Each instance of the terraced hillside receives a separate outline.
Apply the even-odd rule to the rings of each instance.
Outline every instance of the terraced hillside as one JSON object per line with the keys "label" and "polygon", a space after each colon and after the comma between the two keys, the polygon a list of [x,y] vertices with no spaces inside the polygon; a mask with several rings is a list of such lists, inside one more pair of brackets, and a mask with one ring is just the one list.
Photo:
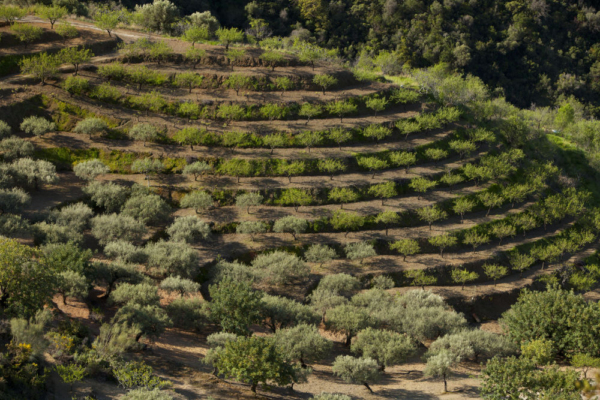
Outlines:
{"label": "terraced hillside", "polygon": [[[101,324],[140,318],[136,311],[124,316],[126,289],[138,283],[161,298],[141,303],[155,320],[138,333],[151,347],[135,356],[151,364],[160,376],[173,382],[174,395],[180,398],[249,398],[251,386],[240,386],[210,373],[214,367],[198,360],[212,351],[206,336],[229,328],[213,317],[221,289],[232,284],[229,296],[244,292],[244,283],[264,294],[265,312],[246,322],[259,338],[304,321],[312,321],[334,350],[310,361],[313,373],[288,390],[283,383],[265,398],[307,398],[323,391],[343,393],[359,398],[438,398],[442,383],[422,375],[425,365],[419,358],[438,336],[471,326],[497,331],[494,320],[514,302],[520,289],[558,280],[582,293],[593,288],[598,271],[590,266],[600,230],[592,172],[587,165],[574,163],[573,154],[555,136],[538,134],[519,142],[517,128],[493,113],[478,112],[475,106],[440,102],[408,78],[402,87],[384,79],[362,80],[338,63],[322,61],[313,66],[300,60],[293,52],[275,52],[277,61],[264,56],[274,52],[256,48],[215,46],[136,37],[131,32],[115,51],[76,65],[65,64],[43,84],[25,73],[1,78],[0,121],[7,122],[0,144],[3,194],[0,233],[30,245],[42,246],[45,255],[66,264],[59,250],[74,246],[91,270],[83,274],[92,290],[63,286],[53,299],[63,319],[72,318],[98,336]],[[419,343],[403,363],[391,363],[377,384],[346,384],[332,368],[335,356],[357,354],[347,346],[362,328],[384,326]],[[406,310],[420,306],[423,286],[465,314],[465,319],[446,307],[429,329],[407,328],[425,323],[423,314],[391,316],[398,303]],[[477,398],[479,362],[465,360],[453,367],[458,375],[445,399]],[[124,391],[93,376],[76,385],[77,396],[92,389],[97,398],[115,398]],[[343,320],[351,311],[365,316],[360,322]],[[68,387],[55,382],[54,391],[68,397]],[[235,312],[253,314],[244,307],[244,298]],[[181,278],[180,286],[164,284]]]}

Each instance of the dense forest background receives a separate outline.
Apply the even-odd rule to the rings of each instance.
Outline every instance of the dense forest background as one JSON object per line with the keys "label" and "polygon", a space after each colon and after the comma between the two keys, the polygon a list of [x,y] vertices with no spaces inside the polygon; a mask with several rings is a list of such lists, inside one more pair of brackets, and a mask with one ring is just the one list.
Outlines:
{"label": "dense forest background", "polygon": [[[597,2],[586,0],[367,0],[174,0],[183,15],[209,10],[225,25],[246,28],[252,19],[264,19],[276,35],[284,36],[300,29],[308,29],[318,44],[332,48],[338,48],[347,57],[354,58],[365,52],[376,52],[380,50],[393,50],[398,52],[402,61],[407,67],[424,67],[444,61],[459,70],[478,76],[489,86],[502,90],[508,101],[520,107],[550,105],[571,94],[591,106],[592,114],[600,112],[600,35],[600,11],[594,6]],[[150,1],[124,0],[124,5],[131,7]]]}

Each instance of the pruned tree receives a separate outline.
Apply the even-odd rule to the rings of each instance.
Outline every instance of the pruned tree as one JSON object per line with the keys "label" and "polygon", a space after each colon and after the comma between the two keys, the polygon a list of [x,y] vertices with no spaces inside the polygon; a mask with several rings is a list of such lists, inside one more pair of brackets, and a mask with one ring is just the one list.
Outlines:
{"label": "pruned tree", "polygon": [[356,242],[354,243],[348,243],[344,248],[347,258],[351,260],[360,260],[360,264],[362,264],[365,258],[376,256],[377,254],[372,244],[367,242]]}
{"label": "pruned tree", "polygon": [[364,225],[365,221],[364,217],[354,212],[347,212],[340,210],[336,210],[330,220],[332,227],[337,230],[342,230],[346,231],[345,236],[346,238],[351,230],[357,230]]}
{"label": "pruned tree", "polygon": [[267,233],[268,227],[264,222],[258,221],[241,221],[236,227],[236,234],[249,234],[252,240],[254,240],[254,235],[261,233]]}
{"label": "pruned tree", "polygon": [[306,125],[310,122],[311,118],[314,118],[322,114],[323,108],[318,104],[307,103],[303,103],[300,108],[298,112],[299,116],[307,118]]}
{"label": "pruned tree", "polygon": [[391,198],[397,196],[398,194],[396,187],[396,184],[392,181],[379,184],[370,186],[368,190],[368,193],[373,196],[381,198],[382,204],[380,205],[384,206],[385,199]]}
{"label": "pruned tree", "polygon": [[174,221],[166,230],[172,241],[180,242],[193,243],[203,239],[207,239],[211,235],[211,230],[208,224],[207,224],[196,216],[193,215],[189,216],[176,217]]}
{"label": "pruned tree", "polygon": [[189,279],[183,278],[179,276],[169,276],[160,283],[160,288],[168,292],[177,292],[182,298],[183,296],[193,294],[198,292],[201,285]]}
{"label": "pruned tree", "polygon": [[31,116],[23,119],[22,123],[20,125],[20,129],[24,132],[28,134],[32,134],[40,137],[49,132],[56,131],[57,128],[55,123],[44,118],[35,116]]}
{"label": "pruned tree", "polygon": [[341,144],[346,142],[352,139],[352,133],[348,130],[346,130],[340,127],[336,128],[334,128],[328,131],[328,138],[333,141],[338,145],[340,151],[341,149]]}
{"label": "pruned tree", "polygon": [[152,158],[146,157],[148,158],[138,159],[134,161],[131,167],[132,171],[135,172],[143,173],[147,182],[147,186],[150,187],[150,175],[155,174],[162,172],[165,168],[163,164],[160,160]]}
{"label": "pruned tree", "polygon": [[408,173],[410,166],[416,163],[416,154],[412,152],[403,151],[405,152],[390,152],[389,156],[391,163],[396,166],[405,168],[405,172]]}
{"label": "pruned tree", "polygon": [[344,204],[357,201],[360,197],[360,194],[355,191],[351,188],[347,187],[335,187],[330,190],[328,194],[328,200],[341,203],[341,209],[343,209]]}
{"label": "pruned tree", "polygon": [[325,74],[318,74],[313,77],[313,83],[322,88],[323,95],[324,93],[325,95],[325,91],[331,87],[337,85],[338,83],[338,79],[333,76]]}
{"label": "pruned tree", "polygon": [[333,364],[332,370],[334,374],[338,376],[345,381],[349,383],[360,384],[364,385],[373,394],[370,384],[378,382],[381,378],[380,374],[381,374],[377,361],[371,358],[357,358],[350,356],[341,356],[343,355],[337,357]]}
{"label": "pruned tree", "polygon": [[97,176],[109,173],[110,169],[101,161],[97,159],[93,159],[78,163],[72,168],[76,176],[87,181],[93,181]]}
{"label": "pruned tree", "polygon": [[423,194],[425,193],[430,189],[436,186],[437,182],[428,179],[423,177],[416,177],[418,178],[413,178],[409,184],[409,187],[419,193],[418,198],[420,200]]}
{"label": "pruned tree", "polygon": [[[278,330],[274,336],[275,342],[282,352],[288,356],[291,360],[298,360],[303,368],[307,368],[306,363],[316,362],[322,360],[328,356],[332,349],[332,342],[322,337],[317,326],[305,323],[300,323],[296,326]],[[321,318],[317,313],[317,321]]]}
{"label": "pruned tree", "polygon": [[412,280],[411,285],[416,286],[420,286],[423,291],[425,286],[434,285],[437,281],[437,277],[429,274],[424,270],[418,269],[420,270],[408,270],[405,275]]}
{"label": "pruned tree", "polygon": [[403,256],[403,261],[406,261],[407,256],[416,254],[420,252],[420,248],[419,244],[416,240],[412,239],[401,239],[401,240],[390,243],[390,250],[395,250]]}
{"label": "pruned tree", "polygon": [[508,268],[498,264],[489,264],[485,263],[482,268],[485,274],[488,278],[493,280],[495,287],[496,285],[496,281],[501,278],[508,274]]}
{"label": "pruned tree", "polygon": [[261,205],[263,200],[263,196],[257,192],[250,192],[246,193],[240,194],[236,196],[236,206],[242,209],[246,209],[247,213],[250,214],[250,207],[257,207]]}
{"label": "pruned tree", "polygon": [[340,305],[327,311],[325,324],[326,324],[327,329],[337,333],[342,333],[345,337],[345,345],[350,346],[352,338],[360,331],[368,327],[373,323],[367,311],[362,308],[347,304],[345,305]]}
{"label": "pruned tree", "polygon": [[356,112],[357,106],[349,101],[338,100],[327,104],[326,105],[327,112],[333,115],[337,115],[340,119],[340,123],[343,122],[343,117],[349,114]]}
{"label": "pruned tree", "polygon": [[75,71],[74,75],[78,75],[79,67],[80,65],[89,61],[94,57],[94,53],[89,49],[72,47],[70,48],[65,48],[61,49],[57,55],[58,58],[61,62],[71,64],[74,66]]}
{"label": "pruned tree", "polygon": [[290,233],[293,237],[295,241],[297,239],[296,235],[305,232],[308,227],[308,222],[304,219],[298,218],[294,216],[287,216],[276,220],[273,226],[273,231],[280,233]]}
{"label": "pruned tree", "polygon": [[372,138],[376,141],[376,144],[379,144],[380,141],[391,135],[391,129],[385,126],[376,124],[372,124],[367,126],[367,127],[363,129],[363,134],[365,137]]}
{"label": "pruned tree", "polygon": [[264,51],[259,57],[262,62],[267,66],[271,68],[271,71],[274,71],[276,67],[282,64],[285,59],[284,55],[277,51]]}
{"label": "pruned tree", "polygon": [[371,358],[377,362],[382,372],[387,367],[400,364],[404,362],[416,352],[417,348],[416,344],[412,338],[392,331],[375,329],[370,327],[359,332],[351,346],[352,352],[365,358]]}
{"label": "pruned tree", "polygon": [[327,245],[321,244],[314,244],[306,250],[304,256],[307,262],[315,263],[319,263],[319,266],[321,266],[325,263],[330,261],[336,258],[337,254],[335,250]]}
{"label": "pruned tree", "polygon": [[188,88],[190,94],[193,90],[191,89],[201,87],[204,79],[204,76],[197,74],[193,72],[182,72],[184,73],[179,73],[175,75],[174,83],[178,86]]}
{"label": "pruned tree", "polygon": [[206,173],[212,172],[213,169],[211,165],[206,162],[202,161],[197,161],[186,165],[183,170],[181,174],[188,175],[193,175],[196,182],[198,177],[202,176]]}
{"label": "pruned tree", "polygon": [[156,126],[149,123],[141,123],[133,126],[128,132],[128,136],[134,140],[139,140],[143,141],[144,148],[148,141],[153,141],[157,140],[160,136],[160,131]]}
{"label": "pruned tree", "polygon": [[456,245],[458,241],[456,236],[446,233],[439,235],[430,237],[428,240],[430,244],[440,249],[440,255],[443,259],[443,254],[445,249]]}
{"label": "pruned tree", "polygon": [[310,272],[310,268],[297,255],[283,251],[276,251],[271,253],[266,253],[258,255],[252,262],[252,267],[264,282],[276,285],[287,285],[297,281],[302,281],[306,279]]}
{"label": "pruned tree", "polygon": [[460,197],[454,201],[454,204],[452,210],[461,217],[461,223],[464,223],[464,214],[468,212],[472,211],[475,206],[475,202],[467,197]]}
{"label": "pruned tree", "polygon": [[214,201],[211,196],[211,195],[206,192],[202,191],[192,191],[183,197],[180,203],[180,207],[185,208],[194,208],[197,214],[206,211],[214,206]]}
{"label": "pruned tree", "polygon": [[369,170],[372,174],[371,178],[374,179],[376,171],[388,168],[389,166],[388,162],[379,158],[376,156],[362,156],[357,158],[357,162],[360,167]]}
{"label": "pruned tree", "polygon": [[400,216],[397,212],[393,211],[383,211],[376,216],[375,221],[376,223],[380,223],[384,224],[386,232],[386,237],[388,234],[389,226],[394,224],[398,224],[401,220]]}
{"label": "pruned tree", "polygon": [[437,221],[447,218],[447,212],[441,209],[436,205],[433,205],[425,207],[416,210],[417,216],[422,220],[428,223],[430,230],[432,229],[432,224]]}
{"label": "pruned tree", "polygon": [[216,31],[216,35],[220,43],[225,46],[225,51],[229,50],[229,46],[232,44],[242,42],[244,39],[244,33],[237,28],[220,28]]}
{"label": "pruned tree", "polygon": [[92,235],[103,245],[113,241],[122,240],[130,242],[138,241],[146,232],[146,228],[143,223],[130,216],[120,215],[114,213],[95,216],[91,221],[92,226],[91,231]]}
{"label": "pruned tree", "polygon": [[465,269],[456,268],[451,271],[452,282],[463,285],[461,290],[464,290],[466,283],[471,282],[476,280],[480,277],[476,272]]}

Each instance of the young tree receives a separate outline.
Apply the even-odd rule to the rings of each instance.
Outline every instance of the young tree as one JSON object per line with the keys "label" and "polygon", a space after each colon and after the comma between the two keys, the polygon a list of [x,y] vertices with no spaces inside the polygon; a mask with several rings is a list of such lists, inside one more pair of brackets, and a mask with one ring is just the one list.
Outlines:
{"label": "young tree", "polygon": [[203,191],[192,191],[183,197],[180,203],[180,207],[185,208],[194,208],[197,214],[206,211],[214,206],[214,201],[211,196],[211,195]]}
{"label": "young tree", "polygon": [[235,176],[238,184],[241,176],[247,176],[251,174],[252,170],[252,165],[247,161],[243,159],[230,159],[219,164],[218,171],[227,175]]}
{"label": "young tree", "polygon": [[133,172],[137,172],[145,174],[145,178],[147,182],[147,186],[150,187],[150,175],[159,173],[164,170],[164,165],[160,160],[151,158],[145,158],[143,159],[138,159],[134,161],[131,168]]}
{"label": "young tree", "polygon": [[474,281],[480,276],[475,272],[468,271],[467,269],[453,269],[451,273],[452,281],[455,283],[463,285],[461,290],[464,290],[466,283]]}
{"label": "young tree", "polygon": [[270,148],[271,150],[270,154],[273,154],[274,148],[279,147],[284,147],[288,142],[288,138],[282,133],[272,133],[274,134],[269,134],[262,137],[262,144]]}
{"label": "young tree", "polygon": [[315,263],[319,263],[320,268],[324,263],[331,261],[336,258],[337,254],[335,250],[327,245],[321,244],[314,244],[306,250],[304,256],[307,262]]}
{"label": "young tree", "polygon": [[354,243],[348,243],[344,248],[347,258],[351,260],[360,260],[361,266],[365,258],[372,257],[377,255],[373,245],[367,242],[356,242]]}
{"label": "young tree", "polygon": [[197,42],[201,43],[210,39],[211,35],[207,27],[201,27],[190,25],[185,31],[182,36],[183,40],[191,43],[193,48]]}
{"label": "young tree", "polygon": [[5,122],[0,120],[0,139],[7,138],[11,133],[12,132],[12,128]]}
{"label": "young tree", "polygon": [[244,193],[236,196],[236,206],[242,209],[246,209],[247,213],[250,214],[250,207],[257,207],[261,205],[263,200],[263,196],[257,192],[250,192]]}
{"label": "young tree", "polygon": [[337,230],[346,230],[345,236],[346,238],[351,230],[357,230],[365,224],[365,218],[356,213],[352,212],[345,212],[341,210],[336,210],[330,220],[332,227]]}
{"label": "young tree", "polygon": [[299,116],[307,118],[306,125],[310,122],[311,118],[314,118],[322,114],[323,109],[321,105],[308,103],[303,103],[298,113]]}
{"label": "young tree", "polygon": [[273,226],[273,231],[279,233],[290,233],[293,237],[295,241],[297,239],[296,235],[305,232],[308,227],[308,222],[304,219],[299,218],[292,216],[287,216],[276,220]]}
{"label": "young tree", "polygon": [[268,228],[264,222],[258,221],[241,221],[236,227],[236,234],[249,234],[252,240],[254,240],[254,235],[260,233],[266,233]]}
{"label": "young tree", "polygon": [[244,39],[244,33],[240,30],[236,28],[220,28],[216,31],[216,35],[220,43],[225,46],[225,50],[228,51],[231,44],[236,43],[241,43]]}
{"label": "young tree", "polygon": [[36,13],[39,17],[43,19],[47,19],[51,25],[51,29],[54,29],[54,25],[59,19],[63,18],[68,14],[68,10],[64,7],[56,6],[38,6],[36,9]]}
{"label": "young tree", "polygon": [[166,230],[172,241],[191,243],[199,241],[201,239],[205,239],[209,237],[211,232],[210,226],[196,216],[192,215],[188,216],[176,217],[174,221]]}
{"label": "young tree", "polygon": [[446,248],[454,246],[457,244],[457,239],[455,236],[445,233],[440,235],[431,237],[428,240],[430,244],[440,249],[440,255],[443,259],[443,253]]}
{"label": "young tree", "polygon": [[28,134],[32,134],[40,137],[47,133],[52,131],[56,131],[57,128],[55,123],[47,120],[42,117],[31,116],[23,119],[22,123],[20,125],[20,129],[24,132]]}
{"label": "young tree", "polygon": [[310,272],[310,268],[296,255],[283,251],[274,251],[276,252],[262,254],[256,257],[252,262],[252,267],[263,281],[276,285],[287,285],[297,281],[301,281],[306,279]]}
{"label": "young tree", "polygon": [[416,163],[416,154],[412,152],[390,152],[389,156],[391,163],[396,166],[405,168],[405,172],[408,173],[410,166]]}
{"label": "young tree", "polygon": [[459,154],[461,160],[466,156],[475,151],[477,147],[475,143],[471,141],[457,140],[449,142],[449,148]]}
{"label": "young tree", "polygon": [[12,162],[10,168],[15,172],[17,180],[32,186],[34,190],[38,189],[40,183],[47,183],[49,184],[57,182],[59,179],[56,171],[56,167],[50,162],[43,160],[33,160],[30,158],[20,158]]}
{"label": "young tree", "polygon": [[29,203],[31,199],[30,195],[26,193],[23,189],[17,188],[10,189],[0,189],[0,215],[7,213],[19,213],[25,205]]}
{"label": "young tree", "polygon": [[160,297],[158,293],[158,288],[153,284],[143,282],[138,284],[122,283],[111,293],[110,300],[112,303],[121,304],[133,303],[141,305],[158,305],[160,302]]}
{"label": "young tree", "polygon": [[160,135],[160,132],[157,127],[151,124],[147,123],[141,123],[133,126],[128,132],[128,136],[134,140],[139,140],[143,141],[144,148],[148,141],[154,141],[158,139]]}
{"label": "young tree", "polygon": [[336,359],[333,364],[332,370],[334,374],[338,376],[345,381],[349,383],[360,384],[364,385],[372,394],[373,392],[369,384],[375,383],[379,381],[381,377],[380,369],[376,360],[369,358],[355,358],[351,356],[344,356],[340,355]]}
{"label": "young tree", "polygon": [[317,131],[304,131],[296,136],[295,140],[296,139],[298,143],[307,147],[309,154],[311,147],[318,145],[323,141],[323,137],[321,133]]}
{"label": "young tree", "polygon": [[488,235],[476,229],[473,229],[465,232],[462,242],[466,245],[472,245],[474,250],[481,245],[489,243],[490,239]]}
{"label": "young tree", "polygon": [[519,271],[521,278],[524,271],[528,269],[535,261],[535,258],[529,254],[521,253],[517,250],[509,252],[509,262],[513,270]]}
{"label": "young tree", "polygon": [[347,167],[345,163],[341,160],[327,158],[323,160],[318,160],[317,167],[320,171],[328,173],[330,176],[331,180],[333,180],[333,177],[336,172],[341,172],[345,171]]}
{"label": "young tree", "polygon": [[[320,335],[319,330],[315,325],[310,325],[305,323],[301,323],[293,327],[278,330],[273,337],[278,347],[289,359],[298,360],[303,368],[307,368],[306,362],[316,362],[325,358],[329,355],[333,346],[331,341],[327,340]],[[317,322],[319,317],[317,313]]]}
{"label": "young tree", "polygon": [[501,245],[502,241],[505,237],[512,236],[516,236],[516,228],[512,224],[504,222],[506,223],[499,223],[493,225],[491,231],[494,236],[499,240],[499,245]]}
{"label": "young tree", "polygon": [[87,134],[91,140],[93,134],[103,134],[109,130],[107,123],[103,120],[99,118],[95,117],[88,117],[78,122],[72,132],[83,134]]}
{"label": "young tree", "polygon": [[388,104],[388,100],[384,97],[378,98],[380,97],[374,97],[367,99],[365,103],[366,107],[372,109],[374,112],[377,117],[377,113],[382,111],[386,108]]}
{"label": "young tree", "polygon": [[375,221],[376,223],[380,223],[384,224],[386,232],[386,237],[388,234],[388,230],[390,225],[399,223],[401,219],[399,214],[397,212],[393,211],[383,211],[376,216]]}
{"label": "young tree", "polygon": [[14,25],[15,21],[22,18],[27,14],[27,10],[16,6],[4,5],[0,7],[0,20],[4,20],[5,24]]}
{"label": "young tree", "polygon": [[[34,147],[31,141],[12,136],[13,137],[6,138],[0,141],[0,152],[2,152],[3,157],[4,161],[10,161],[21,158],[33,156],[34,152]],[[11,169],[9,166],[5,175],[7,179],[11,174]],[[12,171],[17,173],[19,171]]]}
{"label": "young tree", "polygon": [[388,128],[382,125],[372,124],[363,129],[363,135],[366,137],[373,138],[378,145],[380,140],[382,140],[391,135],[391,129]]}
{"label": "young tree", "polygon": [[93,52],[89,49],[81,49],[73,47],[74,48],[65,48],[61,49],[57,56],[61,62],[66,63],[73,64],[75,71],[74,75],[78,75],[78,72],[80,64],[85,63],[91,60],[94,56]]}
{"label": "young tree", "polygon": [[289,183],[291,183],[292,176],[301,174],[305,171],[306,167],[306,163],[303,161],[295,161],[283,163],[279,165],[279,172],[284,175],[288,177]]}
{"label": "young tree", "polygon": [[426,290],[423,288],[428,285],[434,285],[437,281],[437,277],[433,275],[428,275],[425,270],[408,270],[406,273],[407,278],[413,279],[411,283],[413,286],[421,286],[422,290]]}
{"label": "young tree", "polygon": [[356,112],[357,106],[348,101],[334,101],[326,105],[327,112],[331,114],[336,115],[340,118],[340,122],[343,122],[343,117],[349,114]]}
{"label": "young tree", "polygon": [[460,183],[464,181],[464,179],[461,175],[457,174],[451,174],[450,172],[446,172],[440,179],[440,182],[446,184],[446,185],[451,187]]}
{"label": "young tree", "polygon": [[486,214],[486,218],[488,216],[492,208],[498,207],[503,204],[504,199],[499,194],[493,193],[489,191],[482,192],[478,196],[479,201],[488,209]]}
{"label": "young tree", "polygon": [[468,212],[471,212],[472,210],[475,206],[475,202],[469,198],[467,197],[460,197],[454,201],[453,209],[454,213],[459,214],[461,217],[461,223],[464,223],[464,214]]}
{"label": "young tree", "polygon": [[325,95],[325,91],[331,87],[334,86],[338,84],[338,79],[330,75],[324,74],[318,74],[313,77],[313,83],[322,88],[323,95],[324,93]]}
{"label": "young tree", "polygon": [[402,133],[405,134],[405,140],[407,140],[409,135],[412,133],[416,133],[421,131],[422,129],[421,125],[418,121],[414,121],[402,119],[395,123],[395,127]]}
{"label": "young tree", "polygon": [[218,109],[217,116],[225,120],[229,123],[234,120],[240,120],[245,117],[246,112],[245,108],[237,104],[230,105],[226,104],[221,104]]}
{"label": "young tree", "polygon": [[84,78],[79,77],[69,76],[63,83],[63,88],[72,95],[82,95],[89,91],[90,87],[89,80]]}
{"label": "young tree", "polygon": [[209,304],[209,308],[211,317],[215,322],[221,326],[224,331],[234,333],[238,335],[245,336],[250,334],[249,328],[251,324],[256,323],[260,321],[261,293],[253,290],[248,282],[241,280],[236,280],[226,277],[217,284],[209,286],[209,292],[212,300]]}
{"label": "young tree", "polygon": [[438,161],[447,157],[448,157],[448,152],[445,150],[437,148],[428,148],[425,152],[425,156],[433,161],[436,166],[438,162]]}
{"label": "young tree", "polygon": [[162,276],[175,275],[179,275],[185,277],[191,277],[198,272],[199,267],[198,262],[199,261],[198,254],[193,248],[184,242],[167,241],[159,240],[160,241],[147,243],[144,250],[148,258],[147,263],[148,269],[154,273],[159,272]]}
{"label": "young tree", "polygon": [[351,346],[352,352],[365,358],[370,358],[376,361],[379,365],[382,372],[387,367],[400,364],[404,362],[416,352],[417,348],[416,344],[410,337],[391,331],[374,329],[369,327],[359,332]]}
{"label": "young tree", "polygon": [[180,87],[184,87],[188,88],[190,94],[194,87],[201,87],[204,77],[193,72],[184,72],[175,75],[174,81],[176,85]]}
{"label": "young tree", "polygon": [[203,175],[208,172],[212,171],[212,166],[205,162],[201,161],[198,161],[191,164],[185,166],[182,172],[183,175],[193,175],[196,182],[198,177]]}
{"label": "young tree", "polygon": [[233,72],[234,68],[234,64],[242,60],[246,57],[246,51],[243,49],[230,49],[225,52],[225,54],[231,65],[231,69]]}
{"label": "young tree", "polygon": [[283,63],[285,59],[284,55],[277,51],[266,51],[259,56],[260,60],[267,66],[271,68],[271,71],[274,71],[276,67]]}
{"label": "young tree", "polygon": [[376,171],[388,168],[389,166],[388,162],[379,158],[376,156],[363,156],[357,158],[357,162],[360,167],[369,170],[372,174],[372,179],[374,179]]}
{"label": "young tree", "polygon": [[498,264],[489,264],[485,263],[482,268],[485,274],[488,278],[494,280],[494,286],[496,286],[496,281],[501,278],[508,274],[508,268]]}
{"label": "young tree", "polygon": [[101,29],[106,31],[111,38],[112,36],[111,32],[115,30],[118,25],[120,21],[120,13],[116,11],[105,11],[96,13],[94,20],[96,26]]}
{"label": "young tree", "polygon": [[416,254],[420,252],[420,247],[417,241],[413,239],[401,239],[401,240],[390,243],[390,250],[395,250],[403,256],[403,261],[406,261],[407,256]]}
{"label": "young tree", "polygon": [[269,103],[260,107],[259,110],[260,115],[264,118],[266,118],[270,121],[277,120],[281,120],[285,118],[288,112],[288,108],[285,106],[273,103]]}
{"label": "young tree", "polygon": [[193,294],[198,292],[200,288],[199,284],[191,280],[177,276],[170,276],[162,281],[160,285],[160,289],[170,292],[177,292],[182,297],[189,294]]}
{"label": "young tree", "polygon": [[216,361],[215,366],[221,373],[230,378],[251,384],[251,391],[255,393],[258,385],[262,383],[265,385],[269,382],[275,382],[278,386],[283,386],[297,381],[297,373],[291,364],[289,364],[284,355],[279,352],[273,340],[263,337],[253,336],[248,338],[240,338],[237,340],[226,343],[222,352]]}
{"label": "young tree", "polygon": [[328,200],[341,203],[341,209],[343,209],[343,204],[357,201],[361,196],[351,188],[341,187],[335,187],[330,190],[328,194]]}
{"label": "young tree", "polygon": [[447,212],[441,209],[435,205],[424,207],[416,210],[418,217],[422,220],[428,223],[430,230],[432,229],[432,224],[437,221],[447,218]]}
{"label": "young tree", "polygon": [[232,74],[223,82],[223,86],[227,87],[227,88],[235,90],[237,96],[239,96],[239,91],[242,89],[250,86],[252,82],[252,78],[251,77],[239,74]]}
{"label": "young tree", "polygon": [[335,128],[331,129],[328,133],[328,138],[333,141],[338,145],[340,151],[341,149],[341,144],[346,142],[352,139],[352,134],[351,132],[340,127],[341,128]]}
{"label": "young tree", "polygon": [[201,62],[202,58],[204,58],[206,54],[206,51],[201,49],[194,48],[192,47],[193,48],[188,48],[184,56],[185,60],[191,62],[192,64],[192,69],[195,69],[197,65]]}
{"label": "young tree", "polygon": [[[27,48],[28,44],[32,43],[37,40],[41,37],[43,33],[43,29],[39,27],[23,23],[13,24],[10,29],[15,35],[19,40],[20,42],[24,43],[25,48]],[[28,69],[32,69],[34,66],[33,60],[38,59],[35,57],[31,57],[32,62],[25,65]],[[53,65],[54,69],[53,71],[57,69],[58,65]],[[38,58],[43,61],[46,61],[43,57]],[[24,66],[22,63],[21,67],[22,71]],[[48,61],[54,61],[54,57],[53,59]],[[34,72],[26,72],[32,74]],[[43,54],[48,54],[46,53],[40,53]],[[22,62],[26,60],[24,59]]]}
{"label": "young tree", "polygon": [[92,218],[91,223],[92,226],[91,231],[92,235],[99,240],[99,243],[103,245],[113,241],[122,240],[130,242],[138,241],[146,232],[146,228],[142,222],[138,221],[131,217],[122,215],[112,214],[104,214]]}
{"label": "young tree", "polygon": [[448,351],[440,351],[439,353],[429,358],[426,365],[424,372],[424,376],[438,377],[442,377],[444,384],[444,393],[448,392],[447,391],[447,380],[451,373],[454,365],[459,362],[453,354]]}
{"label": "young tree", "polygon": [[346,338],[345,345],[350,346],[352,337],[353,337],[360,331],[370,326],[371,324],[370,317],[366,310],[352,305],[341,305],[327,311],[326,320],[325,322],[327,329],[337,333],[343,334]]}
{"label": "young tree", "polygon": [[419,193],[418,199],[421,199],[421,196],[429,190],[437,185],[437,182],[429,180],[429,179],[421,177],[416,177],[418,178],[413,178],[409,184],[409,187],[416,191],[418,193]]}
{"label": "young tree", "polygon": [[297,213],[300,206],[305,206],[311,204],[313,201],[313,197],[308,193],[304,190],[296,188],[292,188],[288,189],[285,189],[281,194],[278,200],[277,200],[279,204],[286,205],[293,205]]}
{"label": "young tree", "polygon": [[[285,92],[285,91],[290,90],[294,87],[294,83],[290,78],[286,76],[281,76],[283,77],[276,77],[274,81],[275,85],[278,89],[282,91],[282,98]],[[299,113],[300,116],[305,116],[307,115],[302,115]],[[309,103],[303,103],[306,104],[311,104]],[[299,110],[302,111],[302,108]]]}

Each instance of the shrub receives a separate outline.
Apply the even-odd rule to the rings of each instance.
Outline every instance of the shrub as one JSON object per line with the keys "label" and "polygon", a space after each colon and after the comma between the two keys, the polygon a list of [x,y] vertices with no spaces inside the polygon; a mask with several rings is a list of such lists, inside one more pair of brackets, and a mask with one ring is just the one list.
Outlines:
{"label": "shrub", "polygon": [[156,305],[147,305],[143,306],[135,303],[127,303],[117,311],[113,318],[113,322],[119,324],[126,323],[128,326],[138,328],[139,332],[136,337],[136,342],[143,337],[155,339],[161,335],[167,327],[171,326],[172,322],[166,313],[165,310]]}
{"label": "shrub", "polygon": [[196,251],[185,243],[177,242],[168,242],[161,240],[154,243],[148,243],[145,248],[148,258],[148,267],[157,269],[163,275],[172,275],[176,274],[185,277],[191,277],[196,273],[199,267],[198,263],[199,259]]}
{"label": "shrub", "polygon": [[89,80],[85,78],[79,77],[70,76],[65,80],[63,84],[63,88],[72,95],[82,95],[87,92],[90,88]]}
{"label": "shrub", "polygon": [[167,314],[173,321],[175,326],[182,329],[193,330],[199,331],[203,327],[209,322],[209,317],[206,310],[206,303],[197,298],[177,298],[168,305],[166,307]]}
{"label": "shrub", "polygon": [[338,356],[334,362],[332,369],[333,373],[349,383],[363,384],[371,393],[373,392],[369,384],[379,381],[380,377],[380,372],[376,361],[370,358],[355,358],[351,356]]}
{"label": "shrub", "polygon": [[81,179],[89,181],[93,181],[97,176],[109,173],[110,169],[101,161],[97,159],[92,159],[76,164],[73,168],[75,175]]}
{"label": "shrub", "polygon": [[0,120],[0,139],[2,139],[9,136],[10,135],[12,130],[10,126],[5,122]]}
{"label": "shrub", "polygon": [[156,225],[163,222],[168,218],[171,211],[171,208],[159,195],[147,193],[140,193],[129,198],[122,207],[121,214],[125,216],[130,216],[147,225],[149,224]]}
{"label": "shrub", "polygon": [[257,272],[262,279],[272,284],[279,285],[285,285],[297,280],[303,280],[309,276],[310,268],[299,258],[293,254],[282,251],[276,251],[272,253],[262,254],[256,257],[252,262],[252,266]]}
{"label": "shrub", "polygon": [[99,118],[93,117],[89,117],[78,122],[73,130],[76,133],[87,134],[91,138],[95,134],[102,134],[108,131],[108,127],[107,123],[103,120]]}
{"label": "shrub", "polygon": [[175,221],[166,230],[172,241],[192,243],[199,241],[199,240],[208,238],[211,232],[210,227],[196,216],[184,216],[175,218]]}
{"label": "shrub", "polygon": [[151,284],[145,283],[134,284],[122,283],[111,293],[110,298],[111,301],[118,304],[124,304],[133,303],[144,306],[149,305],[158,305],[160,301],[160,298],[157,287]]}
{"label": "shrub", "polygon": [[105,182],[91,181],[83,188],[83,192],[90,197],[92,201],[96,206],[104,208],[107,212],[113,212],[119,210],[126,200],[129,194],[129,189],[123,186],[110,182]]}
{"label": "shrub", "polygon": [[132,217],[124,215],[113,214],[101,215],[92,218],[92,235],[98,239],[101,244],[106,244],[113,241],[120,240],[124,240],[130,242],[139,240],[146,230],[142,222],[138,221]]}
{"label": "shrub", "polygon": [[41,117],[32,116],[30,117],[26,117],[21,124],[20,127],[21,130],[28,134],[32,134],[36,136],[41,136],[49,132],[57,130],[56,124]]}

